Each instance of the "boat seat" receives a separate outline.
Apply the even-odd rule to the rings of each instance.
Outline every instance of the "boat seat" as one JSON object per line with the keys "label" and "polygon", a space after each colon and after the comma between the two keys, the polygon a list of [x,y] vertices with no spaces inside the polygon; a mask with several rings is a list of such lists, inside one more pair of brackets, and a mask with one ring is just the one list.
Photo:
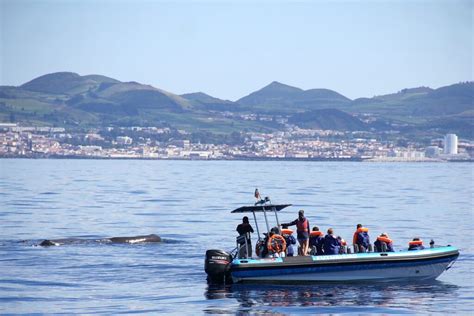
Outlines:
{"label": "boat seat", "polygon": [[360,250],[358,245],[356,244],[353,245],[354,251],[354,253],[359,253],[359,249]]}
{"label": "boat seat", "polygon": [[[236,237],[237,249],[238,258],[248,258],[247,248],[246,241],[246,237],[245,235],[241,235],[241,236]],[[251,254],[251,250],[249,247],[249,251]]]}
{"label": "boat seat", "polygon": [[387,244],[385,242],[381,242],[380,244],[381,246],[379,247],[375,246],[375,243],[374,246],[374,252],[387,252]]}
{"label": "boat seat", "polygon": [[354,244],[354,253],[360,253],[373,252],[373,248],[371,244],[370,243],[367,250],[363,245]]}

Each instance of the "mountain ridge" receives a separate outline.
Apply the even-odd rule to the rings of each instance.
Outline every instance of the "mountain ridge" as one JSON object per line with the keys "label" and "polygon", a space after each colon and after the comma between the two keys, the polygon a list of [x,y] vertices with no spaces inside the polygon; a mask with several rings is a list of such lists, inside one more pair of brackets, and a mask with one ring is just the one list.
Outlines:
{"label": "mountain ridge", "polygon": [[[472,135],[474,127],[466,113],[473,112],[474,82],[463,82],[434,89],[427,87],[406,88],[395,93],[367,98],[359,98],[352,100],[333,90],[327,89],[311,89],[305,90],[275,81],[235,101],[223,100],[201,92],[188,93],[179,95],[152,86],[134,82],[123,82],[106,76],[95,74],[81,76],[72,72],[58,72],[37,77],[19,86],[0,86],[0,120],[21,122],[28,124],[88,126],[113,124],[158,125],[171,125],[186,129],[210,129],[218,131],[258,130],[280,128],[277,123],[265,124],[238,119],[242,115],[253,114],[288,117],[290,122],[304,126],[325,126],[340,130],[357,128],[357,123],[353,119],[361,115],[369,115],[382,122],[395,122],[399,125],[407,124],[419,129],[430,129],[434,133],[463,131],[462,133]],[[350,116],[332,111],[321,111],[327,109],[333,109],[344,112]],[[234,113],[230,116],[221,114],[225,112]],[[443,123],[443,118],[449,119],[449,123]],[[333,124],[325,125],[324,119]]]}

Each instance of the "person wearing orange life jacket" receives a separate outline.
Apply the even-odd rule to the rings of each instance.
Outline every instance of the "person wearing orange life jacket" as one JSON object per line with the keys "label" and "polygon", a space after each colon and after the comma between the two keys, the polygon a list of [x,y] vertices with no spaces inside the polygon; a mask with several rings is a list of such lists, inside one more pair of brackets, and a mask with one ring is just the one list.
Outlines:
{"label": "person wearing orange life jacket", "polygon": [[294,230],[289,229],[285,226],[282,226],[282,230],[281,231],[282,235],[285,239],[287,247],[286,251],[286,255],[289,257],[295,256],[294,255],[294,250],[293,245],[297,244],[296,243],[296,240],[294,236],[292,235],[293,231]]}
{"label": "person wearing orange life jacket", "polygon": [[297,227],[297,238],[301,248],[301,255],[306,256],[308,252],[309,244],[309,234],[310,230],[309,221],[305,218],[304,214],[304,210],[300,210],[298,213],[298,218],[295,220],[291,222],[286,224],[282,224],[282,226],[289,226],[296,225]]}
{"label": "person wearing orange life jacket", "polygon": [[413,240],[409,242],[409,246],[408,250],[422,250],[426,248],[423,246],[423,242],[420,238],[416,237],[418,238],[413,238]]}
{"label": "person wearing orange life jacket", "polygon": [[321,232],[317,226],[315,226],[310,233],[309,242],[309,248],[312,256],[313,255],[323,255],[324,253],[323,249],[324,239],[324,234]]}
{"label": "person wearing orange life jacket", "polygon": [[369,248],[370,243],[370,239],[368,233],[368,228],[363,227],[362,224],[357,224],[356,229],[353,236],[353,245],[357,245],[357,247],[354,247],[359,249],[359,252],[366,252]]}
{"label": "person wearing orange life jacket", "polygon": [[284,257],[286,253],[286,242],[285,238],[281,235],[280,236],[280,231],[277,227],[273,227],[275,228],[272,228],[268,235],[267,245],[267,249],[268,251],[267,255],[269,255],[272,257]]}
{"label": "person wearing orange life jacket", "polygon": [[374,247],[376,252],[382,252],[383,246],[384,243],[386,247],[386,252],[394,252],[393,243],[393,242],[389,237],[387,233],[382,233],[381,235],[377,237],[377,239],[374,243]]}

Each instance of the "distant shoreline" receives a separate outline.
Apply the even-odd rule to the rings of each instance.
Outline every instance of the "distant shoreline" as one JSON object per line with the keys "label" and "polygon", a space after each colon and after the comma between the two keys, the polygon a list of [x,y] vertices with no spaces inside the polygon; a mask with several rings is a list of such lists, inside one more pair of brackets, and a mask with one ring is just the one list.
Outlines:
{"label": "distant shoreline", "polygon": [[474,162],[474,159],[446,160],[417,160],[387,159],[381,159],[349,158],[290,158],[254,157],[244,158],[244,157],[221,159],[216,158],[202,159],[197,158],[193,159],[185,158],[158,158],[136,157],[102,157],[72,156],[65,156],[31,157],[13,156],[9,157],[1,156],[0,160],[5,159],[26,159],[37,160],[41,159],[46,160],[50,159],[53,160],[129,160],[142,160],[173,161],[271,161],[314,162],[355,162],[378,163],[470,163]]}

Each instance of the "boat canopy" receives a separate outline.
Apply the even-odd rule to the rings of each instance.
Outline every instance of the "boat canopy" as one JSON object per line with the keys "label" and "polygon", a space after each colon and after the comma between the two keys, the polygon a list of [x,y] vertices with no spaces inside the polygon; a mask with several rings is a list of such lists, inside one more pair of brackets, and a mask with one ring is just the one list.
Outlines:
{"label": "boat canopy", "polygon": [[233,213],[247,213],[258,212],[279,211],[287,207],[293,205],[291,204],[275,204],[277,205],[269,204],[260,204],[262,205],[246,206],[242,206],[230,212]]}

